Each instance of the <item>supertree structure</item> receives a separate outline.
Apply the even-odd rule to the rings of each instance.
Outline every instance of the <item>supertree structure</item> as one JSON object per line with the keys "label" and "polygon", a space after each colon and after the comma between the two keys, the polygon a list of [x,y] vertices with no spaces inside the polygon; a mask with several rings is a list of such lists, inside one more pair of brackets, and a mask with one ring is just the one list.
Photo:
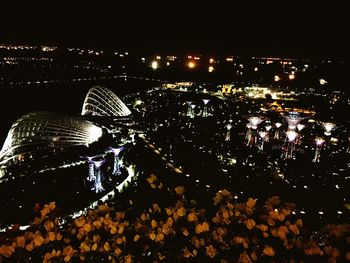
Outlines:
{"label": "supertree structure", "polygon": [[202,117],[207,117],[209,116],[208,112],[208,108],[207,104],[208,104],[210,100],[208,99],[204,99],[202,100],[204,104],[203,108]]}
{"label": "supertree structure", "polygon": [[297,112],[289,112],[287,116],[284,116],[288,124],[288,130],[294,130],[296,129],[298,124],[302,119],[300,116],[301,115]]}
{"label": "supertree structure", "polygon": [[293,130],[290,130],[286,132],[286,138],[288,139],[287,144],[287,146],[283,155],[283,156],[285,159],[289,159],[293,158],[293,152],[295,148],[295,139],[297,138],[298,134],[298,133]]}
{"label": "supertree structure", "polygon": [[119,175],[120,173],[120,169],[121,161],[119,157],[120,152],[123,150],[123,147],[116,148],[110,147],[109,150],[113,153],[114,157],[113,169],[112,174],[115,175]]}
{"label": "supertree structure", "polygon": [[275,123],[276,131],[275,129],[274,139],[279,139],[280,137],[280,133],[279,128],[283,125],[281,123],[277,122]]}
{"label": "supertree structure", "polygon": [[323,122],[322,125],[325,131],[324,130],[324,135],[329,136],[331,136],[332,131],[335,127],[336,125],[334,123],[328,122]]}
{"label": "supertree structure", "polygon": [[231,125],[230,123],[226,125],[226,132],[225,141],[231,141],[231,133],[232,123]]}
{"label": "supertree structure", "polygon": [[257,131],[258,125],[264,120],[260,117],[254,116],[253,117],[249,117],[248,120],[251,128],[249,133],[247,137],[247,146],[251,146],[255,144],[257,141]]}
{"label": "supertree structure", "polygon": [[91,189],[93,190],[97,193],[104,191],[104,189],[102,185],[102,176],[101,167],[104,162],[104,160],[101,160],[97,161],[93,161],[94,166],[95,170],[95,174],[94,187]]}
{"label": "supertree structure", "polygon": [[264,142],[267,142],[268,132],[266,131],[259,131],[259,135],[261,138],[261,143],[259,148],[262,152],[264,147]]}
{"label": "supertree structure", "polygon": [[324,142],[325,142],[324,138],[318,137],[315,140],[316,145],[315,148],[315,155],[313,161],[314,162],[320,162],[321,151],[323,147]]}
{"label": "supertree structure", "polygon": [[269,134],[272,127],[271,125],[267,125],[266,127],[265,125],[266,133],[265,140],[267,143],[270,139],[270,135]]}

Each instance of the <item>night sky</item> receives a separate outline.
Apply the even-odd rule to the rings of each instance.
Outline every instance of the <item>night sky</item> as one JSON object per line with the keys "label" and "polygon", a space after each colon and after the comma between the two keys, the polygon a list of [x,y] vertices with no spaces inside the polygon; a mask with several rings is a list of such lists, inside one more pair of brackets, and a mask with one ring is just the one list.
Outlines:
{"label": "night sky", "polygon": [[203,52],[257,55],[308,57],[346,57],[349,53],[350,44],[348,38],[350,30],[349,16],[345,5],[336,1],[331,1],[326,4],[322,3],[313,4],[308,1],[241,1],[245,4],[234,1],[215,1],[205,1],[199,2],[163,1],[162,3],[151,1],[124,1],[128,3],[107,4],[103,1],[67,2],[61,1],[40,3],[35,1],[28,3],[2,3],[0,19],[0,27],[1,41],[8,42],[40,44],[44,43],[56,45],[97,47],[106,48],[122,48],[139,51],[196,51]]}

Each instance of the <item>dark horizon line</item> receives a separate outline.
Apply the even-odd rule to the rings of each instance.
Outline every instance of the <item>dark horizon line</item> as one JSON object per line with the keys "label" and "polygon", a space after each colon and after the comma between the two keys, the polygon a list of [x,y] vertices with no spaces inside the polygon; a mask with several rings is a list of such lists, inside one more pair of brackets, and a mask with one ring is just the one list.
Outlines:
{"label": "dark horizon line", "polygon": [[277,58],[293,60],[335,60],[344,62],[347,61],[345,56],[338,54],[326,55],[320,56],[317,51],[313,54],[305,55],[300,52],[290,52],[283,50],[281,50],[274,52],[265,48],[260,48],[260,51],[252,50],[252,48],[234,47],[226,47],[213,46],[209,48],[201,47],[184,47],[181,45],[170,47],[159,46],[152,48],[146,46],[140,48],[133,45],[102,45],[94,43],[80,44],[74,43],[60,43],[57,41],[39,41],[7,40],[2,40],[1,45],[16,45],[39,46],[53,46],[59,48],[74,48],[97,49],[110,52],[116,51],[129,52],[139,55],[152,55],[168,53],[168,55],[179,55],[180,52],[184,55],[196,55],[219,56],[230,56],[246,58],[250,57],[263,58]]}

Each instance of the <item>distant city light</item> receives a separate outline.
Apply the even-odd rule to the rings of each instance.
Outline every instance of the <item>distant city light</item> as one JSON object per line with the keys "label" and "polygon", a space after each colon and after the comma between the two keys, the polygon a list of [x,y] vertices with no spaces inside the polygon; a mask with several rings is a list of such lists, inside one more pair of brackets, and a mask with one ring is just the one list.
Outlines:
{"label": "distant city light", "polygon": [[209,61],[210,64],[215,63],[215,60],[212,58],[210,58]]}
{"label": "distant city light", "polygon": [[277,75],[274,76],[274,81],[276,81],[276,82],[281,80],[281,78]]}
{"label": "distant city light", "polygon": [[254,70],[256,73],[258,71],[258,67],[255,67]]}
{"label": "distant city light", "polygon": [[320,80],[319,78],[319,81],[320,85],[324,85],[328,83],[326,80],[321,78]]}
{"label": "distant city light", "polygon": [[195,63],[191,61],[188,63],[188,67],[190,68],[194,68],[195,67]]}
{"label": "distant city light", "polygon": [[155,71],[158,67],[158,62],[157,61],[153,61],[151,64],[151,66]]}
{"label": "distant city light", "polygon": [[214,67],[213,66],[209,66],[208,71],[209,73],[210,71],[210,73],[214,71]]}
{"label": "distant city light", "polygon": [[158,60],[162,59],[161,58],[161,56],[157,55],[156,58]]}
{"label": "distant city light", "polygon": [[291,80],[295,79],[295,75],[293,74],[289,74],[288,78]]}
{"label": "distant city light", "polygon": [[233,60],[233,58],[231,57],[227,57],[226,60],[228,62],[232,62]]}
{"label": "distant city light", "polygon": [[169,66],[170,66],[170,62],[167,62],[166,65]]}

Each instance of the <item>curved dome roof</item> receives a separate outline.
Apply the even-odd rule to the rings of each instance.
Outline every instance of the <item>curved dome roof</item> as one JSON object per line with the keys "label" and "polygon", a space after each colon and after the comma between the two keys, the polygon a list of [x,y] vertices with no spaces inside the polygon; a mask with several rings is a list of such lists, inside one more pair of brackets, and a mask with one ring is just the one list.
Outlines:
{"label": "curved dome roof", "polygon": [[99,86],[95,86],[90,89],[87,94],[84,101],[81,115],[105,116],[127,116],[131,114],[131,112],[125,104],[121,101],[117,95],[110,90],[104,87]]}
{"label": "curved dome roof", "polygon": [[59,148],[77,145],[87,145],[99,139],[102,135],[102,129],[91,122],[80,118],[81,117],[72,117],[54,113],[44,112],[33,112],[22,116],[13,124],[9,131],[3,146],[0,152],[0,164],[5,163],[16,156],[52,148]]}

